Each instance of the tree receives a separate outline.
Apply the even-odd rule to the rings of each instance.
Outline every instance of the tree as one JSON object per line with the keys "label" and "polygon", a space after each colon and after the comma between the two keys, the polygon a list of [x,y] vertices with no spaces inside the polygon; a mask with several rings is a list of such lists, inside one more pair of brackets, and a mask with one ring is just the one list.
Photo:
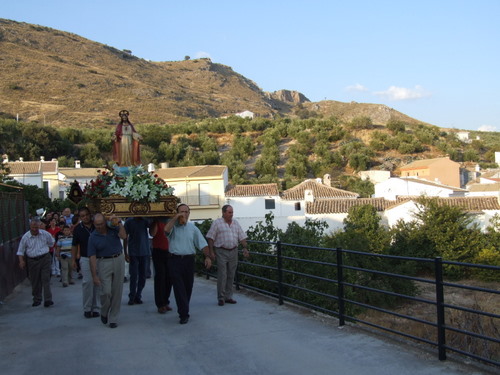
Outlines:
{"label": "tree", "polygon": [[349,128],[357,130],[364,129],[368,129],[372,127],[373,123],[371,118],[367,116],[356,116],[358,117],[354,117],[348,125]]}
{"label": "tree", "polygon": [[341,177],[342,188],[346,190],[358,193],[360,197],[367,198],[371,197],[374,193],[374,186],[372,182],[368,180],[362,180],[361,178],[353,176],[346,175]]}
{"label": "tree", "polygon": [[[45,190],[34,185],[26,185],[13,180],[11,181],[7,181],[7,184],[13,186],[22,187],[23,191],[24,197],[28,204],[28,210],[30,214],[35,215],[37,209],[43,208],[47,208],[50,206],[51,202]],[[0,190],[4,189],[2,186]],[[8,191],[13,191],[11,190],[5,190]]]}
{"label": "tree", "polygon": [[418,202],[423,208],[415,214],[416,219],[421,223],[422,234],[426,236],[434,245],[436,252],[436,256],[442,256],[445,260],[465,262],[472,261],[479,251],[483,243],[483,237],[477,226],[472,224],[473,218],[465,212],[460,207],[439,205],[437,198],[427,198],[423,197],[418,199]]}
{"label": "tree", "polygon": [[393,135],[399,134],[400,133],[404,133],[406,129],[406,125],[403,121],[392,119],[391,119],[387,122],[386,127],[389,131],[390,130]]}

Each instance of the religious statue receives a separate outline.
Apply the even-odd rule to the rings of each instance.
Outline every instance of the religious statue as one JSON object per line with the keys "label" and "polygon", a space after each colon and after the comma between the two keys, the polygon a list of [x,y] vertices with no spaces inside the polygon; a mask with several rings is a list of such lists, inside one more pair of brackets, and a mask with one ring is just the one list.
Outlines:
{"label": "religious statue", "polygon": [[140,147],[139,142],[142,138],[129,120],[129,113],[126,109],[119,112],[120,122],[116,127],[115,132],[112,137],[113,143],[113,159],[119,167],[136,166],[141,164],[140,155]]}

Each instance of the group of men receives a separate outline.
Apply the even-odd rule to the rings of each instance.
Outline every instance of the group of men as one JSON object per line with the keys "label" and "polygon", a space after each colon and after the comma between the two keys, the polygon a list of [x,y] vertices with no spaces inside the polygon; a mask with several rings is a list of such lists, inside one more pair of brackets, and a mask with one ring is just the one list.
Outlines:
{"label": "group of men", "polygon": [[[190,208],[185,204],[179,204],[175,217],[150,219],[140,218],[128,218],[124,223],[114,215],[107,220],[101,213],[96,213],[92,219],[90,211],[85,207],[79,210],[80,222],[73,230],[72,253],[73,266],[76,267],[76,259],[80,259],[80,266],[83,277],[82,282],[83,308],[85,318],[100,317],[103,324],[109,324],[112,329],[117,327],[121,304],[126,260],[129,264],[130,283],[128,305],[142,304],[142,291],[145,285],[149,256],[149,236],[152,236],[152,258],[155,271],[154,280],[154,290],[155,302],[159,313],[163,314],[171,310],[169,297],[173,288],[180,324],[187,324],[190,318],[189,307],[194,283],[195,255],[197,250],[204,253],[204,266],[209,270],[213,262],[217,260],[217,302],[219,306],[237,303],[233,298],[233,283],[238,261],[238,245],[242,244],[244,257],[249,256],[245,234],[237,221],[233,219],[233,208],[229,205],[222,206],[222,217],[214,221],[205,238],[199,229],[189,220]],[[35,217],[30,223],[30,229],[21,240],[17,254],[22,269],[27,268],[30,281],[32,286],[33,306],[38,306],[44,300],[44,306],[48,307],[54,304],[50,287],[50,265],[49,248],[55,244],[50,234],[40,228],[40,221]]]}

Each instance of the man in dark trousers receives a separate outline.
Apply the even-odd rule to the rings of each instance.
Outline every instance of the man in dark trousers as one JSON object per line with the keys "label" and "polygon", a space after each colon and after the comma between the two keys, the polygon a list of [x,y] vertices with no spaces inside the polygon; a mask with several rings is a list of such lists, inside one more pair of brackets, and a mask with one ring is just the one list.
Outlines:
{"label": "man in dark trousers", "polygon": [[169,252],[169,246],[168,239],[165,234],[164,228],[169,218],[164,218],[158,218],[153,221],[151,226],[149,232],[152,237],[152,256],[155,274],[154,275],[154,289],[155,303],[160,314],[163,314],[173,309],[169,306],[170,302],[170,296],[172,288],[172,284],[168,270]]}
{"label": "man in dark trousers", "polygon": [[205,256],[205,266],[208,270],[211,266],[211,261],[209,254],[208,244],[199,229],[193,223],[188,222],[190,211],[189,207],[185,204],[180,204],[177,209],[177,214],[167,222],[164,229],[169,241],[169,250],[170,254],[168,267],[173,286],[177,309],[180,319],[180,324],[184,324],[188,323],[189,317],[189,305],[194,282],[194,277],[195,255],[196,249],[202,250]]}
{"label": "man in dark trousers", "polygon": [[81,273],[83,277],[82,282],[83,309],[85,318],[90,318],[99,317],[99,306],[97,298],[98,294],[98,289],[94,285],[90,268],[89,258],[87,252],[88,242],[90,235],[95,230],[90,211],[87,207],[84,207],[79,210],[80,223],[75,226],[73,232],[72,253],[73,269],[77,270],[77,258],[80,262]]}
{"label": "man in dark trousers", "polygon": [[33,217],[30,222],[30,230],[23,235],[20,242],[17,253],[19,260],[20,269],[28,268],[28,276],[32,286],[33,303],[33,307],[41,305],[42,299],[42,291],[43,289],[44,306],[48,307],[54,304],[52,299],[52,295],[50,286],[51,268],[51,263],[52,259],[49,252],[49,248],[53,246],[55,241],[51,234],[44,230],[40,229],[41,220],[37,217]]}
{"label": "man in dark trousers", "polygon": [[148,228],[150,224],[150,220],[140,217],[127,218],[124,225],[127,236],[127,245],[125,249],[125,253],[126,261],[129,262],[129,273],[130,277],[129,284],[129,305],[142,304],[142,291],[145,286],[147,274],[148,260],[150,256],[150,246],[148,232]]}

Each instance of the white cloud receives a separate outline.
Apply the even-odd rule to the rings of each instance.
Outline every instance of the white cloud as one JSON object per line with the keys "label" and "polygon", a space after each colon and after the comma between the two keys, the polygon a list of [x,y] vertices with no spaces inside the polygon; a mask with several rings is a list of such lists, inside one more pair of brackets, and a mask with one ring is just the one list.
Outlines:
{"label": "white cloud", "polygon": [[198,51],[195,55],[196,60],[197,59],[202,58],[210,58],[211,60],[211,57],[209,53],[207,52],[202,51]]}
{"label": "white cloud", "polygon": [[361,92],[368,91],[368,88],[358,83],[357,84],[348,86],[344,89],[347,91],[356,92]]}
{"label": "white cloud", "polygon": [[478,128],[478,131],[492,132],[497,131],[496,126],[488,125],[483,125]]}
{"label": "white cloud", "polygon": [[407,100],[418,99],[431,96],[431,93],[426,91],[421,85],[417,85],[413,88],[407,88],[394,86],[390,86],[387,90],[383,91],[373,92],[374,95],[384,97],[390,100],[396,100],[394,101],[403,100]]}

